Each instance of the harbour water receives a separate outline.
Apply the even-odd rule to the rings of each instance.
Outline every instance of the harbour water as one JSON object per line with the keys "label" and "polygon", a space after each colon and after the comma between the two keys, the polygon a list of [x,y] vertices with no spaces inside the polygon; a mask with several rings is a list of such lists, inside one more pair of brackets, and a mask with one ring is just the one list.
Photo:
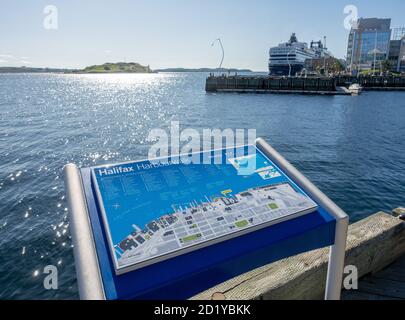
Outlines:
{"label": "harbour water", "polygon": [[[154,128],[168,129],[171,121],[180,121],[181,128],[257,129],[257,135],[265,138],[349,214],[353,223],[379,210],[388,210],[405,205],[405,92],[366,92],[359,97],[341,96],[264,95],[247,94],[207,94],[204,89],[206,73],[171,73],[169,74],[125,75],[0,74],[0,299],[74,299],[78,298],[63,182],[62,167],[69,162],[84,166],[146,158],[151,141],[147,141],[148,132]],[[59,273],[59,289],[47,291],[43,286],[43,270],[46,265],[57,265]]]}

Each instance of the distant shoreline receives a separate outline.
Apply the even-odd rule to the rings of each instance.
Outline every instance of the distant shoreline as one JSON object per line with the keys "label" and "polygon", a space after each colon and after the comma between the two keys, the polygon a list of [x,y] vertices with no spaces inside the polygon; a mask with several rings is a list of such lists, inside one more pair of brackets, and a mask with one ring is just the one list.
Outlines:
{"label": "distant shoreline", "polygon": [[41,68],[21,67],[0,67],[0,74],[27,73],[61,73],[59,74],[68,73],[72,73],[77,70],[71,69],[67,69],[47,68]]}
{"label": "distant shoreline", "polygon": [[153,70],[148,67],[133,63],[120,63],[118,64],[107,64],[88,67],[81,69],[54,68],[38,67],[0,67],[0,74],[22,74],[45,73],[68,74],[125,74],[172,73],[251,73],[256,72],[249,69],[227,68],[166,68]]}
{"label": "distant shoreline", "polygon": [[226,68],[167,68],[163,69],[158,69],[154,71],[159,72],[175,72],[179,73],[196,72],[206,73],[213,72],[219,72],[226,73],[230,72],[233,73],[237,72],[246,73],[250,73],[255,72],[249,69],[248,69]]}

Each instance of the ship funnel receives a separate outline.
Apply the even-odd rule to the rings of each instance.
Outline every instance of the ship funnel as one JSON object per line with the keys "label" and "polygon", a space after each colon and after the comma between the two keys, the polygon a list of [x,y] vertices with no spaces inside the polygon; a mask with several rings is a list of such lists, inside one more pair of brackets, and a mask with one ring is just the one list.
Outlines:
{"label": "ship funnel", "polygon": [[298,41],[297,36],[296,38],[296,33],[292,33],[292,34],[289,41],[291,43],[297,43]]}

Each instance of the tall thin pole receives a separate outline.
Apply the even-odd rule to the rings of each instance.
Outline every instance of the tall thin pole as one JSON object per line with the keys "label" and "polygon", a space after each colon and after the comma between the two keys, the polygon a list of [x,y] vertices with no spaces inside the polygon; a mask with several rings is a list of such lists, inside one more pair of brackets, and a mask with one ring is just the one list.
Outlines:
{"label": "tall thin pole", "polygon": [[[325,77],[327,75],[326,66],[326,55],[324,51],[323,55],[324,53],[324,59],[323,63],[324,61],[324,67],[323,65],[324,69],[324,73]],[[324,47],[326,51],[326,36],[324,36]]]}
{"label": "tall thin pole", "polygon": [[405,54],[403,54],[403,49],[405,49],[405,35],[401,40],[400,47],[400,51],[398,59],[397,68],[397,72],[399,73],[401,68],[402,60],[405,59]]}
{"label": "tall thin pole", "polygon": [[374,56],[374,70],[373,72],[375,76],[376,68],[376,62],[377,46],[377,37],[378,31],[376,28],[375,32],[376,30],[375,37],[375,41]]}
{"label": "tall thin pole", "polygon": [[352,48],[351,63],[350,67],[351,69],[351,74],[353,74],[354,53],[355,46],[356,36],[356,31],[354,31],[353,35],[352,44]]}
{"label": "tall thin pole", "polygon": [[[361,71],[362,56],[363,44],[363,34],[361,34],[361,39],[359,35],[359,56],[357,68],[357,74],[358,78],[360,76],[359,74]],[[367,60],[366,61],[367,63]]]}
{"label": "tall thin pole", "polygon": [[289,58],[290,53],[291,55],[291,51],[289,51],[287,55],[287,59],[289,66],[289,77],[291,77],[291,64]]}

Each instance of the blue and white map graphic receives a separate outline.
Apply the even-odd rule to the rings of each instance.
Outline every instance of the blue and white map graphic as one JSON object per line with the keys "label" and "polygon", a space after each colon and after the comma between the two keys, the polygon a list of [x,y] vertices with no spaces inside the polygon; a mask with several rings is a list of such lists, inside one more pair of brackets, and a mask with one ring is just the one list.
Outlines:
{"label": "blue and white map graphic", "polygon": [[294,184],[277,166],[253,146],[235,149],[224,149],[212,155],[212,159],[219,156],[223,159],[222,164],[186,164],[168,161],[164,162],[155,162],[145,161],[93,168],[92,172],[100,206],[103,212],[103,218],[115,264],[118,273],[145,266],[186,250],[200,247],[264,227],[277,220],[315,211],[318,206]]}

